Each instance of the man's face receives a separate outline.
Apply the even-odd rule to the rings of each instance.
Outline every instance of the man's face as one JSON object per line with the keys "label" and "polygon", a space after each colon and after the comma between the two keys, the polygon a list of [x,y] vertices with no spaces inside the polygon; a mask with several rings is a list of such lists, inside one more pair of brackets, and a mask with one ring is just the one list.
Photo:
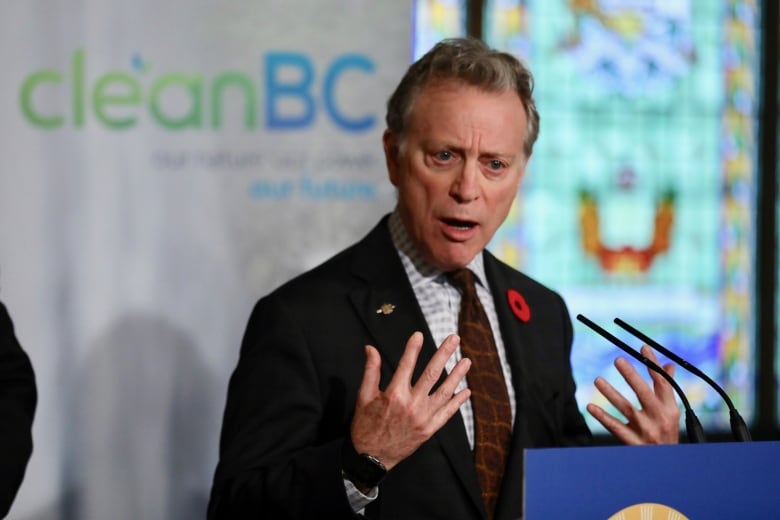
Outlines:
{"label": "man's face", "polygon": [[439,269],[447,271],[466,266],[488,243],[509,212],[525,170],[527,159],[523,152],[527,124],[525,111],[518,94],[513,91],[490,93],[465,85],[440,83],[427,85],[419,94],[407,123],[407,129],[402,144],[387,130],[383,139],[390,180],[398,190],[398,209],[403,222],[414,244],[427,261]]}

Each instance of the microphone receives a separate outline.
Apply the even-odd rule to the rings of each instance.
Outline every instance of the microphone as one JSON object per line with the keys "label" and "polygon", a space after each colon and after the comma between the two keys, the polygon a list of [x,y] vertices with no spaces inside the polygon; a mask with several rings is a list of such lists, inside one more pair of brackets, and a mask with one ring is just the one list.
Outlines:
{"label": "microphone", "polygon": [[722,387],[696,367],[678,355],[672,352],[635,328],[619,318],[615,318],[614,322],[619,326],[663,354],[693,374],[701,378],[714,388],[727,404],[729,410],[731,431],[735,440],[744,442],[752,440],[751,435],[744,421],[731,400]]}
{"label": "microphone", "polygon": [[700,443],[707,442],[700,422],[683,391],[672,377],[658,365],[604,329],[581,314],[577,314],[577,319],[628,354],[638,360],[648,368],[660,374],[675,390],[680,398],[685,410],[685,418],[686,430],[688,438],[691,443]]}

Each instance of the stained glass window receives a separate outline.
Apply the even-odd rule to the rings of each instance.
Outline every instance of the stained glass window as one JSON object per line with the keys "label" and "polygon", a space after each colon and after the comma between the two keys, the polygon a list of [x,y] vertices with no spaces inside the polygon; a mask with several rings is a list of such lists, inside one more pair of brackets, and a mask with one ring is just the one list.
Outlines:
{"label": "stained glass window", "polygon": [[[641,344],[610,323],[617,316],[638,328],[720,381],[746,419],[754,414],[754,348],[752,344],[752,252],[756,158],[758,39],[758,13],[755,1],[676,0],[672,1],[521,1],[495,0],[487,3],[485,39],[493,46],[509,50],[528,62],[536,77],[536,97],[542,120],[540,137],[513,211],[490,245],[502,258],[563,293],[573,315],[584,314],[638,348]],[[618,384],[622,379],[610,365],[619,351],[576,321],[572,361],[579,387],[578,401],[606,404],[591,382],[599,374]],[[719,396],[702,381],[679,369],[677,378],[705,426],[728,430],[728,414]]]}

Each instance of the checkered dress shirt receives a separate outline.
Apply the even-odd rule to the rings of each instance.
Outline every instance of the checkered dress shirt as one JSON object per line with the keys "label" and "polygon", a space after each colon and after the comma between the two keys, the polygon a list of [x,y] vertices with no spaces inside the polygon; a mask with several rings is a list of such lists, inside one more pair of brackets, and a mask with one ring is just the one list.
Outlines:
{"label": "checkered dress shirt", "polygon": [[[434,340],[438,347],[448,335],[457,332],[461,296],[457,289],[448,282],[444,273],[427,264],[414,247],[396,210],[389,218],[389,229],[393,241]],[[467,266],[475,274],[477,281],[477,293],[490,322],[509,395],[513,423],[516,409],[512,376],[499,328],[495,305],[492,295],[487,285],[482,254],[478,254]],[[469,399],[461,407],[460,411],[464,421],[470,446],[474,448],[474,422],[472,405]],[[459,347],[444,367],[449,373],[461,358],[461,353]],[[460,383],[456,391],[467,388],[467,378]]]}

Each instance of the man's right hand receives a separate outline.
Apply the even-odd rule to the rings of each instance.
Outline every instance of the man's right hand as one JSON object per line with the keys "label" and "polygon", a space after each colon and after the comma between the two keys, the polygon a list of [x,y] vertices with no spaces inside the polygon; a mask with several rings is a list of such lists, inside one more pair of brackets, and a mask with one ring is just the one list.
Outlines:
{"label": "man's right hand", "polygon": [[454,334],[447,337],[427,365],[416,383],[412,386],[412,377],[423,342],[423,335],[416,331],[409,339],[396,371],[384,392],[379,389],[381,358],[376,348],[366,345],[366,363],[350,431],[355,451],[375,456],[389,470],[411,454],[445,424],[471,395],[468,389],[454,393],[458,385],[465,376],[471,365],[470,359],[461,359],[439,387],[431,394],[432,389],[439,379],[447,361],[457,349],[460,339]]}

